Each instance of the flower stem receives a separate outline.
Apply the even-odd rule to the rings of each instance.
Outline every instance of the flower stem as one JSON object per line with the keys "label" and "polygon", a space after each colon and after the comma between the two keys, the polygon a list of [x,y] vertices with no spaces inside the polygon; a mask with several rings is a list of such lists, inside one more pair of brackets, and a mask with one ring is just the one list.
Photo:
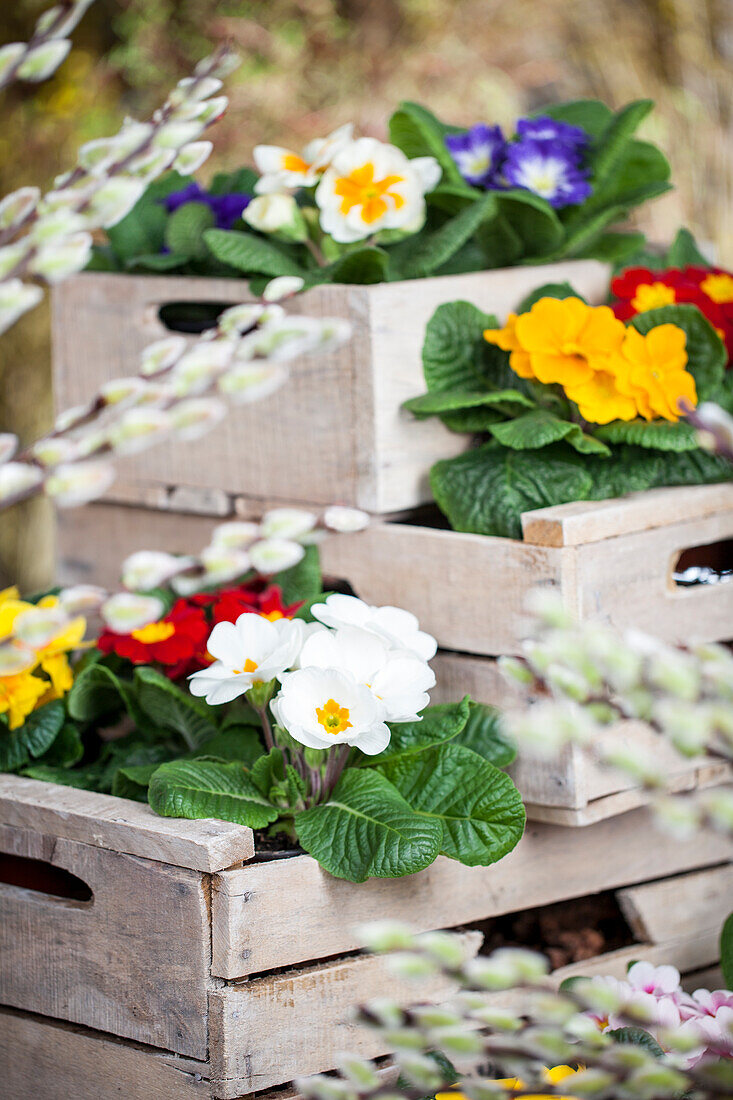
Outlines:
{"label": "flower stem", "polygon": [[255,707],[256,712],[261,720],[265,743],[268,752],[275,748],[275,744],[273,732],[268,711],[267,704],[262,707]]}

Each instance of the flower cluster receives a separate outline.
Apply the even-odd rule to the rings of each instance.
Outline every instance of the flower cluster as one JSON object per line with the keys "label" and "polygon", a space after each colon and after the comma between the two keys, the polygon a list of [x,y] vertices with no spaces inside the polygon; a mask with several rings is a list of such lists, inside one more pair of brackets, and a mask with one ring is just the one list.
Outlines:
{"label": "flower cluster", "polygon": [[[91,254],[93,230],[116,225],[139,200],[149,183],[172,167],[183,172],[195,171],[208,157],[212,148],[211,142],[199,140],[204,131],[222,116],[228,102],[225,96],[217,95],[222,86],[221,77],[229,73],[236,61],[226,49],[199,64],[192,77],[181,80],[164,105],[146,123],[127,118],[118,134],[90,141],[80,148],[77,167],[55,179],[53,189],[43,196],[37,187],[24,187],[0,201],[0,333],[40,301],[43,292],[37,282],[55,283],[84,268]],[[64,40],[55,38],[49,46]]]}
{"label": "flower cluster", "polygon": [[[388,955],[386,966],[401,979],[439,979],[458,991],[441,1005],[420,1003],[406,1008],[385,996],[358,1007],[357,1021],[378,1035],[380,1049],[389,1049],[400,1076],[397,1086],[383,1080],[377,1065],[348,1053],[339,1055],[339,1076],[324,1075],[296,1080],[297,1092],[311,1100],[367,1100],[434,1095],[439,1100],[498,1100],[519,1095],[538,1100],[596,1097],[600,1100],[639,1100],[650,1097],[693,1095],[698,1100],[710,1100],[733,1089],[731,993],[699,991],[690,999],[679,991],[679,974],[672,968],[636,964],[625,983],[603,978],[577,980],[556,990],[548,979],[547,959],[535,952],[507,947],[472,959],[463,940],[456,935],[437,931],[415,936],[406,925],[386,920],[360,929],[368,948]],[[664,1050],[658,1045],[648,1027],[664,1036]],[[666,989],[676,983],[676,991],[667,994],[658,989],[659,982]],[[695,1012],[688,1024],[684,1012]]]}
{"label": "flower cluster", "polygon": [[[436,654],[436,640],[419,630],[416,618],[408,612],[393,607],[373,608],[354,597],[333,595],[310,609],[317,622],[306,626],[301,620],[244,613],[234,623],[220,622],[212,632],[207,645],[216,662],[191,676],[191,691],[216,706],[269,684],[270,707],[277,725],[302,746],[325,750],[341,744],[356,746],[369,756],[385,750],[391,735],[386,722],[414,722],[429,701],[428,691],[435,685],[435,677],[427,662]],[[275,697],[275,680],[280,686]]]}
{"label": "flower cluster", "polygon": [[213,214],[215,227],[223,229],[230,229],[241,217],[251,200],[252,196],[246,193],[232,192],[221,194],[216,194],[203,189],[196,181],[179,190],[171,192],[161,201],[169,214],[190,203],[197,203],[206,206]]}
{"label": "flower cluster", "polygon": [[137,453],[170,437],[187,442],[208,433],[227,413],[226,399],[243,404],[269,396],[288,380],[288,362],[315,351],[325,352],[350,336],[350,324],[338,319],[317,319],[286,314],[275,299],[292,295],[303,283],[286,277],[269,283],[263,302],[232,307],[221,314],[216,328],[205,333],[192,345],[184,337],[173,335],[153,343],[142,352],[140,374],[107,381],[87,404],[63,412],[57,419],[54,431],[14,458],[18,440],[11,434],[0,435],[0,509],[43,491],[62,507],[74,506],[102,496],[116,476],[109,458]]}
{"label": "flower cluster", "polygon": [[[506,715],[507,729],[524,751],[550,758],[566,744],[575,743],[594,755],[600,763],[624,771],[635,783],[657,794],[666,790],[667,776],[654,756],[633,743],[608,742],[602,747],[601,729],[624,719],[640,720],[687,758],[706,755],[720,761],[733,761],[733,656],[723,645],[707,644],[680,648],[667,645],[636,630],[620,634],[609,627],[593,622],[574,623],[559,601],[539,592],[531,605],[540,618],[531,641],[524,643],[521,656],[500,658],[501,669],[513,683],[520,685],[532,706]],[[724,789],[702,791],[694,801],[664,796],[655,803],[663,825],[681,835],[688,835],[703,823],[733,834],[733,793]]]}
{"label": "flower cluster", "polygon": [[385,230],[418,231],[425,220],[425,194],[435,188],[441,176],[440,166],[432,156],[409,159],[398,147],[370,138],[353,138],[353,128],[349,123],[324,138],[313,141],[300,154],[282,147],[259,145],[254,150],[255,165],[261,174],[255,188],[258,196],[247,210],[246,220],[254,229],[286,235],[286,239],[306,239],[307,231],[294,201],[281,201],[288,191],[313,188],[322,231],[338,243],[350,243],[365,239]]}
{"label": "flower cluster", "polygon": [[630,1006],[648,1020],[647,1029],[667,1053],[675,1055],[667,1040],[670,1033],[688,1049],[678,1055],[677,1060],[686,1067],[696,1066],[706,1057],[733,1058],[733,991],[699,989],[689,995],[682,989],[679,971],[672,965],[655,966],[648,962],[640,961],[632,964],[623,980],[602,976],[586,979],[596,990],[609,991],[616,1002],[616,1009],[609,1011],[599,1007],[588,1013],[602,1030],[622,1028]]}
{"label": "flower cluster", "polygon": [[68,655],[81,646],[86,630],[86,619],[82,616],[73,614],[74,608],[57,596],[45,596],[36,604],[21,600],[17,588],[10,588],[0,592],[0,716],[5,716],[10,730],[19,729],[34,710],[52,700],[62,698],[72,686],[73,676]]}
{"label": "flower cluster", "polygon": [[515,135],[507,141],[500,127],[479,123],[463,133],[450,133],[445,138],[445,143],[465,181],[473,186],[493,190],[521,189],[529,191],[547,200],[552,207],[559,208],[582,203],[593,193],[585,160],[590,140],[589,135],[581,128],[544,116],[519,119]]}
{"label": "flower cluster", "polygon": [[94,0],[60,0],[54,6],[42,14],[37,21],[32,38],[28,43],[10,43],[0,47],[0,90],[16,81],[36,83],[49,79],[70,52],[71,42],[67,37],[74,29]]}
{"label": "flower cluster", "polygon": [[607,306],[591,307],[577,297],[561,299],[546,297],[534,303],[529,311],[520,315],[511,313],[504,328],[485,330],[484,338],[510,354],[509,365],[521,378],[537,380],[546,385],[560,384],[567,397],[577,405],[583,419],[590,423],[605,424],[615,420],[628,421],[640,416],[648,421],[659,418],[674,422],[680,418],[682,401],[694,407],[697,402],[695,379],[687,369],[686,333],[679,327],[669,323],[657,325],[645,335],[631,327],[626,327]]}
{"label": "flower cluster", "polygon": [[733,359],[733,273],[718,267],[688,266],[682,269],[677,268],[655,271],[642,267],[629,268],[612,280],[611,289],[617,301],[612,305],[615,315],[624,320],[644,311],[675,303],[688,303],[696,306],[710,322],[726,345],[729,360]]}

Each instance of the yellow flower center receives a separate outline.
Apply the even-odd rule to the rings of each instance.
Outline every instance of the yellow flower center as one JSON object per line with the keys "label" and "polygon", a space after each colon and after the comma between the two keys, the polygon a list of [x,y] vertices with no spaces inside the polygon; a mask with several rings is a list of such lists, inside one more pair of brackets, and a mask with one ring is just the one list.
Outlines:
{"label": "yellow flower center", "polygon": [[250,673],[255,672],[258,668],[258,664],[248,657],[245,661],[242,669],[233,669],[233,672],[238,675],[245,673]]}
{"label": "yellow flower center", "polygon": [[131,632],[132,638],[144,644],[152,644],[166,640],[175,633],[175,627],[171,622],[158,621],[149,624],[137,630]]}
{"label": "yellow flower center", "polygon": [[652,284],[641,284],[637,287],[635,296],[631,303],[636,312],[642,312],[673,303],[676,301],[675,289],[657,281]]}
{"label": "yellow flower center", "polygon": [[310,165],[301,157],[295,154],[290,153],[282,156],[281,166],[283,170],[294,172],[305,173],[310,169]]}
{"label": "yellow flower center", "polygon": [[260,616],[272,622],[285,618],[282,612],[278,610],[273,610],[267,613],[262,613]]}
{"label": "yellow flower center", "polygon": [[404,177],[397,175],[389,175],[380,180],[375,180],[375,167],[370,161],[362,166],[353,170],[349,176],[337,178],[334,191],[342,200],[339,212],[346,215],[356,206],[361,207],[361,218],[367,224],[372,224],[385,214],[389,208],[387,199],[391,200],[395,209],[400,209],[405,203],[403,196],[391,189],[404,181]]}
{"label": "yellow flower center", "polygon": [[348,720],[350,712],[348,708],[341,707],[334,699],[329,699],[322,708],[316,708],[316,712],[318,720],[326,732],[336,736],[352,726],[352,723]]}
{"label": "yellow flower center", "polygon": [[733,302],[733,276],[726,274],[710,274],[700,284],[701,288],[712,300],[718,304],[723,304]]}

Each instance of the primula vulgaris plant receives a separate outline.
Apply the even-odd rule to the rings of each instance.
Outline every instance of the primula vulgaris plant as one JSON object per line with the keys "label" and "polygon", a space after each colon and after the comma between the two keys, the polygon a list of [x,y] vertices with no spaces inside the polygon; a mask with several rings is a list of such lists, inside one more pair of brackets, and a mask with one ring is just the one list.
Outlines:
{"label": "primula vulgaris plant", "polygon": [[603,977],[570,979],[557,991],[547,976],[547,960],[535,952],[505,948],[485,957],[466,960],[461,940],[452,934],[436,932],[414,937],[406,926],[388,922],[363,928],[365,942],[376,952],[393,952],[385,961],[399,977],[432,978],[441,973],[459,991],[441,1007],[421,1003],[407,1009],[384,997],[359,1007],[357,1019],[378,1036],[381,1049],[390,1049],[400,1077],[395,1086],[375,1064],[346,1053],[339,1057],[339,1075],[296,1080],[298,1092],[314,1100],[411,1100],[436,1094],[438,1100],[499,1100],[510,1097],[616,1100],[645,1100],[664,1097],[709,1100],[729,1095],[733,1089],[733,993],[727,990],[683,992],[676,968],[639,962],[631,966],[625,980]]}
{"label": "primula vulgaris plant", "polygon": [[[687,289],[659,288],[636,280],[637,296],[610,306],[590,307],[568,284],[546,285],[529,295],[501,328],[496,318],[463,301],[440,306],[429,323],[423,348],[423,369],[429,392],[405,404],[419,419],[437,415],[453,431],[478,434],[479,444],[456,458],[440,461],[430,471],[434,498],[456,530],[520,538],[522,512],[576,500],[599,500],[659,486],[696,484],[729,479],[730,467],[723,459],[704,450],[696,427],[683,418],[700,403],[733,406],[733,375],[726,371],[728,354],[719,332]],[[699,256],[689,235],[682,230],[672,250],[678,264],[691,263]],[[728,275],[709,271],[715,293],[724,294]],[[625,275],[613,287],[626,287]]]}
{"label": "primula vulgaris plant", "polygon": [[668,190],[669,165],[657,148],[633,137],[635,130],[653,105],[648,101],[635,102],[615,113],[597,101],[580,101],[546,108],[540,116],[518,120],[516,136],[506,141],[498,127],[480,124],[467,132],[443,123],[419,104],[403,103],[390,121],[390,143],[355,136],[349,124],[297,151],[277,146],[257,146],[254,151],[255,168],[216,177],[208,193],[189,177],[173,176],[151,187],[132,212],[108,234],[110,247],[98,250],[93,266],[106,270],[171,271],[251,277],[257,290],[264,276],[301,276],[307,286],[328,282],[361,284],[467,272],[575,256],[619,260],[639,249],[644,237],[637,233],[606,233],[606,226],[622,221],[629,209]]}

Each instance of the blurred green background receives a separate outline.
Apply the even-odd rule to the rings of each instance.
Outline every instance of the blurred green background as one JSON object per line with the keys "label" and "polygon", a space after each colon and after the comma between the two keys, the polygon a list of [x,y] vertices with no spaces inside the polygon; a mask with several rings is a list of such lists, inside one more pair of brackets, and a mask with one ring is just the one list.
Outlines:
{"label": "blurred green background", "polygon": [[[479,120],[509,124],[522,112],[555,100],[595,95],[616,108],[630,99],[649,96],[658,103],[642,134],[660,144],[670,157],[676,190],[642,210],[636,221],[652,240],[665,241],[683,223],[712,247],[719,262],[733,267],[733,152],[732,129],[733,2],[726,0],[428,0],[96,0],[74,35],[74,48],[52,81],[38,87],[21,87],[4,92],[0,138],[0,195],[23,184],[47,185],[55,174],[71,165],[80,142],[115,131],[126,113],[143,117],[165,98],[167,90],[219,41],[233,40],[245,63],[229,82],[230,111],[212,132],[217,151],[199,175],[249,162],[254,143],[302,144],[351,119],[362,132],[384,138],[389,114],[401,98],[419,99],[446,120],[467,125]],[[51,413],[48,307],[28,315],[0,341],[0,427],[30,440],[48,425]],[[48,512],[43,502],[14,510],[0,526],[0,585],[18,578],[26,589],[46,584],[53,568]],[[36,17],[52,0],[13,0],[0,10],[0,43],[28,39]]]}

